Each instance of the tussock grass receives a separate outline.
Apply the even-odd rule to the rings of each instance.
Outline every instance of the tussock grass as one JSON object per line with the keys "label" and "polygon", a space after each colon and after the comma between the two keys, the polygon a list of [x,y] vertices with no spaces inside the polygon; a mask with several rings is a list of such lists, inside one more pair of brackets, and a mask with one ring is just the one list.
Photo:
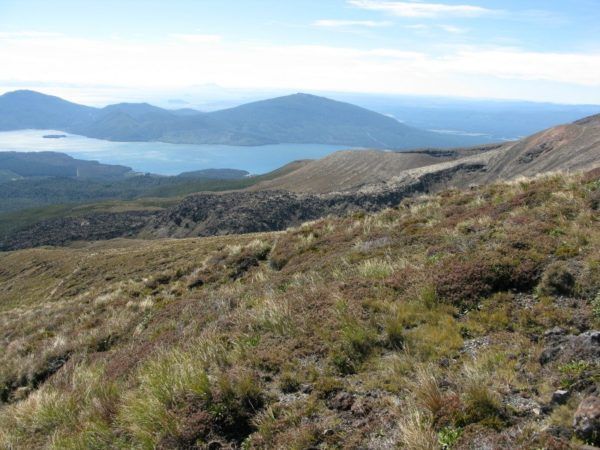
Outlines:
{"label": "tussock grass", "polygon": [[[555,443],[536,416],[512,408],[524,399],[542,404],[565,383],[577,391],[579,380],[592,381],[596,368],[587,361],[540,363],[545,331],[559,325],[572,334],[598,326],[599,258],[600,237],[597,215],[598,177],[553,175],[532,180],[443,192],[406,200],[399,207],[376,214],[355,213],[346,217],[321,219],[283,232],[184,240],[103,242],[77,248],[28,250],[0,255],[0,448],[186,448],[207,446],[212,441],[243,448],[438,448],[445,443],[476,447],[479,432],[493,445],[520,448],[548,448]],[[575,391],[567,407],[556,408],[548,423],[567,425],[581,395]]]}

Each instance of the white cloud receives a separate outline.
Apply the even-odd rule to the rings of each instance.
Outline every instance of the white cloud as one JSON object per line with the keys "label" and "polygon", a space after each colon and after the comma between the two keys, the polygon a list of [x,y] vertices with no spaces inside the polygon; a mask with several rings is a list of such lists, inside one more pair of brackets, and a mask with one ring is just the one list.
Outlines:
{"label": "white cloud", "polygon": [[[312,91],[343,91],[477,96],[509,97],[512,87],[521,86],[517,97],[532,98],[528,90],[539,92],[536,98],[559,101],[559,87],[588,92],[590,102],[600,102],[600,53],[551,53],[524,51],[516,48],[446,47],[443,54],[407,51],[401,48],[382,48],[364,49],[318,45],[280,45],[206,38],[190,39],[168,36],[156,42],[143,42],[120,39],[101,40],[72,37],[64,35],[46,36],[29,35],[1,39],[0,56],[2,63],[1,84],[39,85],[40,81],[58,84],[117,86],[133,89],[173,89],[212,82],[227,87],[307,90]],[[502,86],[504,93],[499,93],[497,86]],[[548,83],[553,83],[553,89],[548,88]]]}
{"label": "white cloud", "polygon": [[444,31],[454,34],[463,34],[468,32],[468,30],[464,28],[451,25],[440,25],[439,28],[440,28]]}
{"label": "white cloud", "polygon": [[15,32],[0,32],[0,39],[4,40],[5,39],[33,38],[56,37],[61,35],[60,33],[50,32],[28,31],[17,31]]}
{"label": "white cloud", "polygon": [[222,36],[213,34],[171,34],[170,36],[175,39],[178,40],[190,43],[216,43],[222,41]]}
{"label": "white cloud", "polygon": [[463,34],[468,32],[468,29],[455,26],[451,25],[438,25],[416,24],[404,25],[404,29],[405,28],[418,31],[427,32],[432,31],[437,29],[453,34]]}
{"label": "white cloud", "polygon": [[317,20],[312,24],[317,27],[330,28],[362,27],[371,28],[375,28],[391,26],[393,24],[388,21],[374,21],[352,20],[342,20],[325,19],[321,20]]}
{"label": "white cloud", "polygon": [[349,4],[358,8],[369,10],[387,12],[400,17],[413,18],[428,18],[447,17],[451,16],[456,17],[477,17],[498,14],[500,11],[472,5],[451,5],[439,3],[406,2],[374,0],[348,0]]}

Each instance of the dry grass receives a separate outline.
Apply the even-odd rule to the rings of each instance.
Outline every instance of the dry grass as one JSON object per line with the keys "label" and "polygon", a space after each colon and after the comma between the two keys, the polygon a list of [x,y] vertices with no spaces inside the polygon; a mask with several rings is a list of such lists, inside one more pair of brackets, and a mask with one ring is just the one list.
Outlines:
{"label": "dry grass", "polygon": [[[600,188],[597,178],[555,176],[424,196],[377,214],[322,219],[285,232],[200,239],[149,241],[110,241],[77,248],[29,250],[0,254],[0,370],[0,448],[161,448],[202,447],[213,441],[248,448],[439,448],[439,440],[470,447],[481,434],[507,447],[527,446],[535,434],[535,448],[549,448],[535,416],[515,412],[505,405],[519,395],[541,403],[564,382],[593,381],[590,368],[574,375],[559,364],[539,365],[545,330],[560,325],[573,333],[598,325],[600,228],[594,201]],[[576,404],[556,409],[549,422],[564,425]],[[503,429],[516,423],[508,442]],[[566,283],[549,283],[567,272]]]}

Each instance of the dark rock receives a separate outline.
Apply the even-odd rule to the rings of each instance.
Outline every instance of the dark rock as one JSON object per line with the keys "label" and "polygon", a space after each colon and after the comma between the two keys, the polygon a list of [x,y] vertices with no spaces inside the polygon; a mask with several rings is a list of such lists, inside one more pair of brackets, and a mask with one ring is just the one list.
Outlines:
{"label": "dark rock", "polygon": [[439,361],[439,365],[443,368],[448,368],[450,365],[450,360],[447,358],[441,358]]}
{"label": "dark rock", "polygon": [[551,339],[556,337],[563,336],[567,334],[566,330],[558,326],[548,330],[544,333],[544,339]]}
{"label": "dark rock", "polygon": [[547,432],[552,436],[559,438],[566,439],[564,440],[569,440],[572,438],[573,434],[573,430],[571,428],[564,426],[556,425],[548,428]]}
{"label": "dark rock", "polygon": [[593,330],[582,333],[578,335],[566,335],[551,333],[545,339],[548,343],[542,352],[539,359],[540,364],[544,365],[550,362],[555,361],[566,363],[576,360],[578,361],[582,360],[596,363],[600,361],[600,331]]}
{"label": "dark rock", "polygon": [[586,442],[596,445],[600,444],[600,397],[595,396],[591,396],[585,398],[580,404],[575,413],[573,426],[576,435]]}
{"label": "dark rock", "polygon": [[567,401],[571,393],[567,390],[558,390],[553,393],[551,401],[554,404],[562,405],[563,404]]}
{"label": "dark rock", "polygon": [[67,217],[44,220],[26,228],[17,231],[8,236],[0,237],[0,251],[7,251],[47,245],[60,246],[76,241],[93,241],[111,239],[119,237],[133,237],[146,225],[154,213],[147,211],[132,211],[120,213],[107,213],[91,214],[84,217]]}

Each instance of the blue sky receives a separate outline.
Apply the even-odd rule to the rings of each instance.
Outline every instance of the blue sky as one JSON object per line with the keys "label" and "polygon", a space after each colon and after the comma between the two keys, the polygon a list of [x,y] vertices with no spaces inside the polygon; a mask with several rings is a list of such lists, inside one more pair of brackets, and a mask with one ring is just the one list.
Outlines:
{"label": "blue sky", "polygon": [[574,103],[600,103],[600,0],[417,1],[365,0],[202,0],[138,1],[0,0],[0,86],[2,91],[22,87],[40,88],[58,94],[68,91],[79,98],[94,91],[120,92],[122,96],[137,92],[180,91],[193,86],[215,84],[223,87],[266,90],[362,92],[494,98],[507,98]]}

